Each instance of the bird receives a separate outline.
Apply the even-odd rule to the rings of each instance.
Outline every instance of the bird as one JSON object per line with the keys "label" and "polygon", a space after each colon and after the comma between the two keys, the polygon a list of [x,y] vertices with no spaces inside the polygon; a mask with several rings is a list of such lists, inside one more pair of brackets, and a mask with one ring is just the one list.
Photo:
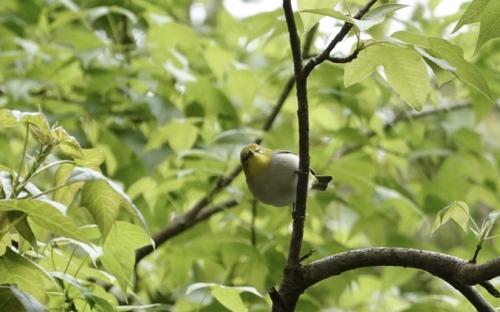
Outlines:
{"label": "bird", "polygon": [[[254,143],[243,146],[240,155],[240,159],[248,187],[255,198],[260,202],[274,206],[279,206],[293,205],[295,201],[299,166],[299,157],[291,152],[282,150],[274,151]],[[318,175],[310,169],[309,184],[309,188],[314,190],[325,191],[333,177]]]}

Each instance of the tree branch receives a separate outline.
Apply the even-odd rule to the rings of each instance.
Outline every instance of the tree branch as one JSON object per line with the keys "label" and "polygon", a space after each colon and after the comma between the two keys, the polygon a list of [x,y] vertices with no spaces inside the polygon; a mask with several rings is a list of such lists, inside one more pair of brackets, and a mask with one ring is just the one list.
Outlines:
{"label": "tree branch", "polygon": [[298,114],[299,134],[299,170],[297,186],[297,195],[294,207],[293,216],[294,221],[293,224],[292,237],[289,250],[287,267],[292,268],[297,267],[299,263],[302,240],[306,206],[307,190],[309,171],[309,128],[308,111],[307,82],[306,78],[303,74],[302,55],[300,41],[297,31],[292,8],[290,0],[283,0],[283,8],[287,25],[294,66],[294,73],[296,85],[296,92],[298,105],[297,116]]}
{"label": "tree branch", "polygon": [[[235,200],[229,200],[204,208],[199,214],[195,216],[188,215],[187,213],[174,219],[168,226],[163,229],[154,236],[155,243],[160,244],[172,238],[202,221],[205,220],[214,214],[235,206],[239,203]],[[146,256],[155,250],[152,245],[148,245],[136,250],[136,258],[135,262],[136,264]]]}
{"label": "tree branch", "polygon": [[[323,62],[328,59],[331,52],[336,46],[339,43],[345,38],[353,26],[352,24],[345,22],[340,30],[324,50],[316,57],[309,60],[304,67],[303,73],[306,78],[315,67]],[[361,19],[378,0],[369,0],[366,5],[359,10],[353,18],[356,19]]]}
{"label": "tree branch", "polygon": [[480,282],[479,285],[483,287],[486,291],[496,298],[500,298],[500,292],[488,281],[483,281],[485,282]]}
{"label": "tree branch", "polygon": [[348,63],[357,58],[358,55],[361,50],[359,48],[355,50],[349,55],[344,57],[340,57],[328,56],[327,60],[334,63]]}
{"label": "tree branch", "polygon": [[348,271],[364,267],[387,266],[411,267],[425,271],[444,280],[461,292],[479,311],[495,311],[471,286],[483,282],[500,275],[500,257],[480,265],[474,264],[460,258],[440,253],[415,249],[401,248],[376,247],[355,250],[344,252],[315,261],[302,267],[302,272],[304,283],[303,290],[327,278]]}
{"label": "tree branch", "polygon": [[[296,94],[298,107],[297,112],[299,131],[299,162],[297,188],[293,214],[293,223],[288,255],[287,263],[284,271],[284,275],[277,294],[270,293],[273,303],[273,311],[293,311],[300,295],[303,291],[303,278],[300,261],[300,255],[303,238],[304,226],[306,213],[310,157],[309,152],[309,120],[307,86],[307,78],[310,72],[318,65],[328,58],[329,54],[337,44],[344,39],[353,25],[346,23],[337,34],[327,47],[319,56],[308,61],[304,68],[303,63],[300,40],[295,22],[291,0],[283,0],[283,9],[287,26],[294,67],[294,74],[296,86]],[[364,8],[356,14],[355,18],[361,18],[377,0],[370,0]],[[308,45],[311,45],[312,39],[308,36]]]}
{"label": "tree branch", "polygon": [[497,310],[493,307],[477,292],[475,288],[469,285],[466,285],[457,281],[456,280],[444,277],[439,277],[447,282],[456,289],[475,307],[478,312],[494,312]]}

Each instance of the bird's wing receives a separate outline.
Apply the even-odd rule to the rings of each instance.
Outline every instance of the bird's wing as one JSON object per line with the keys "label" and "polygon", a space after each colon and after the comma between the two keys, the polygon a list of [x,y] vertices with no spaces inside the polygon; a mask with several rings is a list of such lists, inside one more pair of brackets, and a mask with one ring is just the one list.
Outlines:
{"label": "bird's wing", "polygon": [[[278,150],[274,152],[277,154],[294,154],[290,151],[286,150]],[[312,174],[316,176],[316,174],[312,168],[309,168],[309,170]]]}
{"label": "bird's wing", "polygon": [[278,150],[274,152],[277,154],[293,154],[293,153],[287,150]]}

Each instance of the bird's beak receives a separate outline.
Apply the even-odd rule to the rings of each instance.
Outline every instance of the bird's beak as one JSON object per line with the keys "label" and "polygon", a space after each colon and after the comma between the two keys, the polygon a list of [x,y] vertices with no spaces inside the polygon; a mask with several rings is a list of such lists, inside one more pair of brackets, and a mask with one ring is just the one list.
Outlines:
{"label": "bird's beak", "polygon": [[247,160],[249,160],[252,155],[253,157],[254,152],[252,150],[248,150],[248,152],[244,155],[243,159],[243,163],[244,161],[245,163],[249,161]]}

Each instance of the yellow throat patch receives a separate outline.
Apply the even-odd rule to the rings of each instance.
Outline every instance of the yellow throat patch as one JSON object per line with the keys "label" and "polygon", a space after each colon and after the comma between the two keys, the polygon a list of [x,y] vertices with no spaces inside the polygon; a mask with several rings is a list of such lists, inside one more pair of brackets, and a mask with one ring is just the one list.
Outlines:
{"label": "yellow throat patch", "polygon": [[256,153],[248,159],[247,174],[251,176],[257,176],[261,174],[269,165],[271,161],[272,155],[271,153],[267,154],[263,153]]}
{"label": "yellow throat patch", "polygon": [[247,176],[257,176],[261,174],[268,167],[271,162],[272,156],[272,150],[264,148],[256,144],[253,143],[248,145],[243,148],[240,155],[241,159],[242,165]]}

